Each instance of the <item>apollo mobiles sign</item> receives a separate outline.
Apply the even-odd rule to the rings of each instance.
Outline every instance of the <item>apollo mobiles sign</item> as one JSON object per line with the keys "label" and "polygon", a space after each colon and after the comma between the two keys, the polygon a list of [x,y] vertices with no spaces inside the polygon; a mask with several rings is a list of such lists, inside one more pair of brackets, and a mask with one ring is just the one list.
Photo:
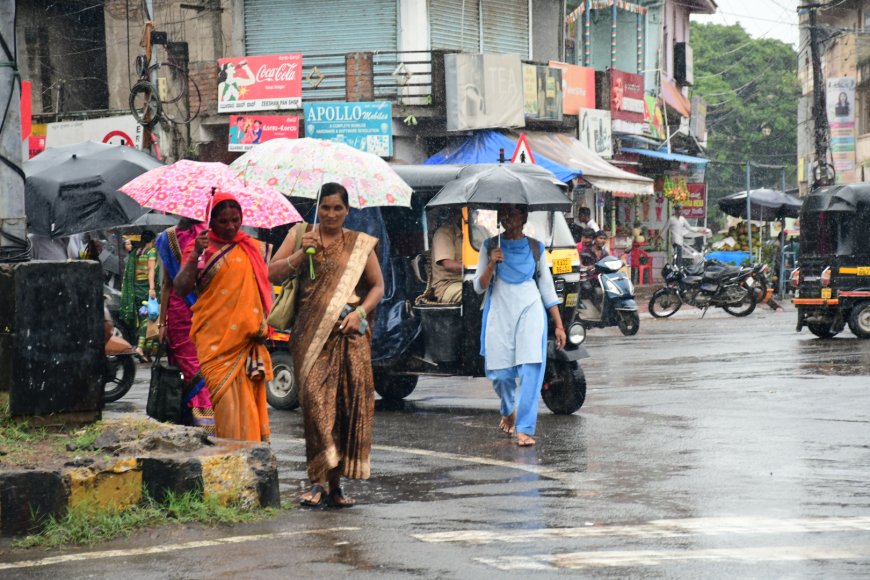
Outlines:
{"label": "apollo mobiles sign", "polygon": [[390,102],[332,102],[308,103],[304,104],[305,136],[344,143],[357,149],[383,157],[392,157],[392,114]]}
{"label": "apollo mobiles sign", "polygon": [[218,112],[238,113],[263,110],[281,110],[302,108],[302,54],[283,54],[274,55],[219,59],[218,96]]}

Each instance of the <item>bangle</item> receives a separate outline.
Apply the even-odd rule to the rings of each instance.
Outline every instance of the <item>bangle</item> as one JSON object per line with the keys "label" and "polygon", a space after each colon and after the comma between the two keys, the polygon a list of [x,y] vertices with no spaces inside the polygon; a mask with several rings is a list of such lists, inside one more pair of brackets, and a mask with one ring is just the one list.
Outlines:
{"label": "bangle", "polygon": [[564,331],[564,327],[562,326],[557,326],[556,325],[555,330],[560,330]]}
{"label": "bangle", "polygon": [[167,324],[165,323],[158,323],[158,328],[162,328],[167,326]]}
{"label": "bangle", "polygon": [[288,267],[289,272],[288,273],[288,278],[295,278],[298,274],[299,270],[299,266],[293,266],[291,262],[292,255],[286,259],[286,263]]}
{"label": "bangle", "polygon": [[365,309],[361,306],[358,306],[355,311],[358,315],[358,316],[361,321],[367,319],[367,313]]}

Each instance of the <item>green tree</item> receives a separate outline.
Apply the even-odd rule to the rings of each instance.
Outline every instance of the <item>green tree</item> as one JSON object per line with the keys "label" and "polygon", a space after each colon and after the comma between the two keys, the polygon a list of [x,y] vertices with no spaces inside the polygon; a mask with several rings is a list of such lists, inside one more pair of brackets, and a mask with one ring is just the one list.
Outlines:
{"label": "green tree", "polygon": [[[714,208],[719,198],[745,189],[745,164],[747,160],[757,164],[786,166],[786,188],[794,187],[796,182],[797,130],[797,107],[800,90],[797,75],[797,54],[791,45],[772,39],[754,39],[738,24],[729,26],[693,23],[690,27],[694,58],[694,93],[707,101],[708,158],[715,161],[708,166],[707,177],[710,207]],[[782,170],[754,167],[751,172],[751,188],[770,187],[780,190]]]}

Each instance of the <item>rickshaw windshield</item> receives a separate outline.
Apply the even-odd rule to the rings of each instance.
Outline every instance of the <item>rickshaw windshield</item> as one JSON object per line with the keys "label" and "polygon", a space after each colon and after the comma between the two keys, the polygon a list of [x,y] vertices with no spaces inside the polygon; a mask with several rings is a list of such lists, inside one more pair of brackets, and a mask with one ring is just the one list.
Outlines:
{"label": "rickshaw windshield", "polygon": [[[523,233],[542,242],[548,247],[574,247],[575,245],[570,229],[562,213],[549,211],[531,211]],[[496,210],[489,210],[478,209],[469,211],[469,230],[471,234],[471,245],[475,250],[479,251],[483,241],[498,234],[497,214]]]}
{"label": "rickshaw windshield", "polygon": [[801,255],[806,256],[842,256],[851,255],[856,252],[867,253],[864,249],[870,247],[870,230],[865,226],[870,218],[870,206],[860,203],[856,211],[837,211],[805,212],[801,220]]}

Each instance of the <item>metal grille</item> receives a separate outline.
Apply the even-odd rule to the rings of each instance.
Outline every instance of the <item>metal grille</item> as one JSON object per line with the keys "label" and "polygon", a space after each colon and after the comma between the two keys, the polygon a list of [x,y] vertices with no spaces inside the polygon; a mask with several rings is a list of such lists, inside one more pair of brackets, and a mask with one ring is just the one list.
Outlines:
{"label": "metal grille", "polygon": [[430,0],[429,5],[430,33],[431,49],[453,49],[465,52],[480,53],[480,0]]}
{"label": "metal grille", "polygon": [[519,54],[522,59],[529,58],[529,0],[481,0],[483,23],[482,52],[489,53],[508,53]]}

